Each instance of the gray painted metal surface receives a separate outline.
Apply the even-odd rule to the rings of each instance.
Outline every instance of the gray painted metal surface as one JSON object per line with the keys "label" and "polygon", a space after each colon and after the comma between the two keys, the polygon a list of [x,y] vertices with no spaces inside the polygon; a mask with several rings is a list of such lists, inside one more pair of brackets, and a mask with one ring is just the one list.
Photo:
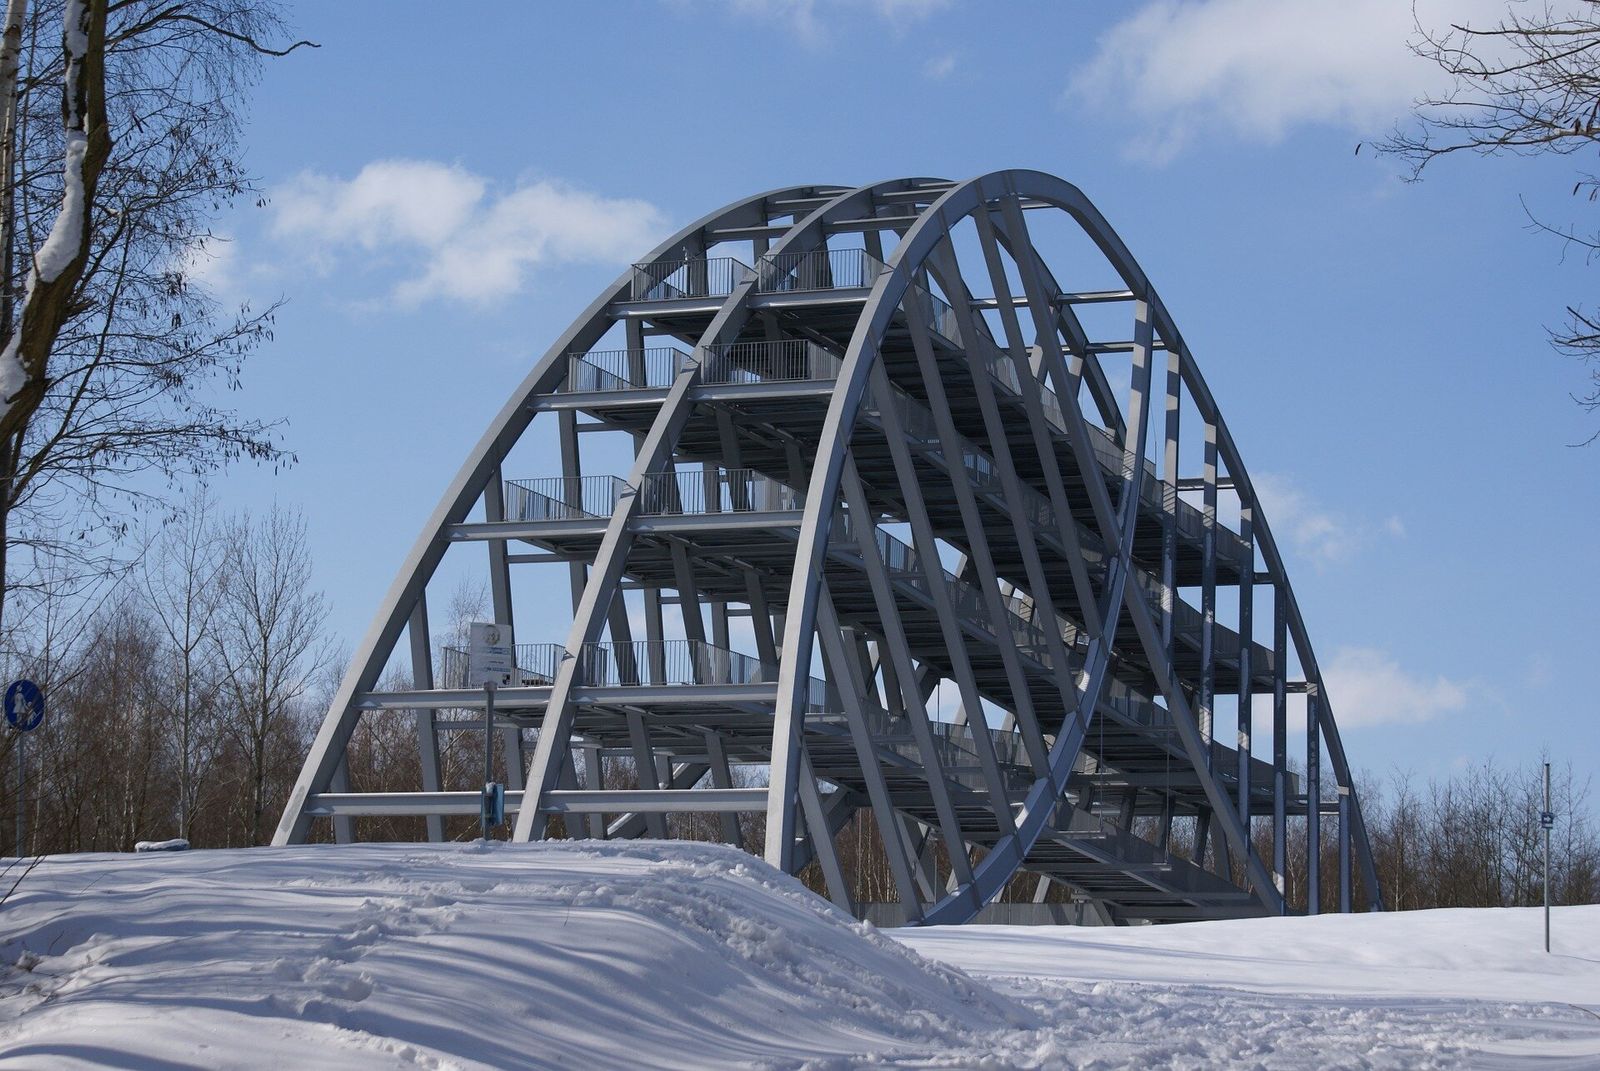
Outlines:
{"label": "gray painted metal surface", "polygon": [[[1382,907],[1356,789],[1286,567],[1232,436],[1175,324],[1133,257],[1079,189],[1041,172],[1002,171],[964,182],[907,178],[861,187],[796,187],[755,196],[697,220],[622,274],[536,364],[467,459],[402,567],[334,700],[279,824],[276,843],[301,843],[324,820],[346,841],[369,819],[419,814],[439,840],[477,794],[447,783],[443,741],[482,730],[482,696],[465,687],[425,596],[447,553],[487,555],[494,616],[539,641],[518,649],[518,678],[498,692],[514,837],[678,835],[701,813],[719,838],[738,844],[762,817],[766,859],[793,873],[814,862],[830,898],[854,911],[848,868],[834,842],[846,826],[874,828],[906,922],[963,922],[979,916],[1019,873],[1039,875],[1036,917],[1159,922],[1321,909],[1319,839],[1331,814],[1338,848],[1337,905]],[[380,792],[349,784],[344,754],[363,717],[405,716],[419,734],[417,791]],[[569,585],[571,617],[512,602],[519,569],[556,569]],[[1289,770],[1288,707],[1304,698],[1307,776]],[[412,691],[378,691],[377,680],[397,652],[411,658]],[[633,456],[626,473],[595,469],[601,439]],[[1270,742],[1252,738],[1254,711],[1271,710]],[[1047,910],[1046,891],[1059,888],[1082,908]],[[1225,743],[1216,709],[1224,698],[1235,710]],[[1290,868],[1311,888],[1290,902]]]}

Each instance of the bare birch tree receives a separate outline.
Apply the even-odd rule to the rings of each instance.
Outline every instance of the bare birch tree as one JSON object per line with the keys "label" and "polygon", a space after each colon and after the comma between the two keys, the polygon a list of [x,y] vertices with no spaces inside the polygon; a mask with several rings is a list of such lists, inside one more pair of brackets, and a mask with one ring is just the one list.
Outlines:
{"label": "bare birch tree", "polygon": [[204,486],[189,501],[182,515],[151,538],[141,558],[139,575],[145,600],[167,643],[173,661],[179,779],[177,786],[177,836],[188,838],[191,817],[216,741],[209,724],[202,724],[201,713],[215,708],[200,686],[214,665],[210,634],[222,592],[223,549],[211,515],[212,501]]}
{"label": "bare birch tree", "polygon": [[[226,204],[253,189],[237,160],[242,101],[263,56],[284,53],[265,44],[282,30],[272,0],[8,0],[0,43],[0,461],[0,612],[8,593],[44,582],[33,570],[39,559],[66,559],[87,576],[104,572],[131,510],[191,476],[243,456],[271,463],[289,460],[269,423],[239,415],[213,401],[220,388],[237,387],[244,360],[270,333],[272,309],[226,311],[190,277],[197,252],[214,239],[209,223]],[[166,480],[143,479],[152,469]]]}
{"label": "bare birch tree", "polygon": [[323,594],[314,587],[304,519],[299,514],[276,507],[258,519],[242,513],[225,527],[222,582],[211,640],[224,685],[224,727],[245,757],[247,773],[245,826],[248,844],[261,844],[271,802],[267,797],[268,770],[273,760],[272,750],[287,740],[299,747],[294,725],[299,699],[308,692],[330,654],[322,629],[328,611]]}

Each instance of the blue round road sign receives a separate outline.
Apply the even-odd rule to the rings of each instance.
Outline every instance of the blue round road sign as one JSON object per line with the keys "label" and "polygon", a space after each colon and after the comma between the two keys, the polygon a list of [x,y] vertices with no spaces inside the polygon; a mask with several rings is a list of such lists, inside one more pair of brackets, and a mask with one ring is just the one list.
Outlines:
{"label": "blue round road sign", "polygon": [[27,732],[37,728],[43,719],[45,710],[44,696],[38,685],[29,680],[21,679],[12,682],[6,690],[4,698],[4,706],[7,719],[11,726],[21,732]]}

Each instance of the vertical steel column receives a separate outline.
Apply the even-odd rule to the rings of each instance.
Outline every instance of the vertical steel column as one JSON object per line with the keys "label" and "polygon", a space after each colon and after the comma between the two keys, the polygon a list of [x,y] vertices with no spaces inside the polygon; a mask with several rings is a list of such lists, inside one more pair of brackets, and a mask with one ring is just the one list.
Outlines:
{"label": "vertical steel column", "polygon": [[644,353],[645,339],[642,320],[630,317],[625,320],[625,335],[630,381],[641,385],[647,382],[647,372]]}
{"label": "vertical steel column", "polygon": [[[706,730],[704,734],[713,788],[729,789],[734,787],[731,771],[721,734],[713,730]],[[743,843],[737,814],[723,811],[719,816],[720,830],[724,843],[737,846]]]}
{"label": "vertical steel column", "polygon": [[772,620],[761,578],[754,568],[747,567],[742,570],[745,581],[748,604],[750,609],[750,620],[759,659],[766,665],[776,665],[778,661],[777,647],[772,627]]}
{"label": "vertical steel column", "polygon": [[[567,505],[582,510],[581,458],[576,413],[569,410],[558,412],[559,443],[562,468],[567,494]],[[582,561],[573,560],[568,563],[570,597],[572,611],[576,612],[581,599],[587,576],[587,567]]]}
{"label": "vertical steel column", "polygon": [[1255,576],[1255,554],[1253,538],[1253,504],[1241,500],[1240,521],[1240,534],[1246,555],[1246,563],[1241,576],[1238,589],[1239,685],[1237,695],[1237,806],[1240,819],[1247,831],[1251,829],[1251,767],[1253,700],[1253,603]]}
{"label": "vertical steel column", "polygon": [[1273,861],[1274,881],[1280,895],[1287,895],[1287,809],[1288,787],[1287,695],[1288,656],[1287,651],[1287,612],[1284,583],[1280,580],[1274,584],[1274,663],[1272,713],[1273,721]]}
{"label": "vertical steel column", "polygon": [[1307,913],[1313,915],[1320,914],[1320,851],[1321,847],[1320,754],[1320,728],[1317,708],[1320,702],[1319,689],[1312,683],[1306,692],[1307,715],[1307,754],[1306,777],[1307,825]]}
{"label": "vertical steel column", "polygon": [[[672,539],[670,543],[670,554],[679,595],[678,604],[680,615],[686,638],[696,644],[703,646],[706,640],[697,583],[688,556],[686,544],[682,540]],[[697,681],[697,683],[712,683],[707,681]]]}
{"label": "vertical steel column", "polygon": [[1171,348],[1168,352],[1168,367],[1166,384],[1165,437],[1162,472],[1163,480],[1163,530],[1162,581],[1163,589],[1162,638],[1169,660],[1175,655],[1175,606],[1178,586],[1176,570],[1178,547],[1178,527],[1180,463],[1181,369],[1179,350]]}
{"label": "vertical steel column", "polygon": [[[350,791],[348,752],[341,754],[330,778],[329,791],[337,793]],[[354,820],[347,816],[336,816],[333,820],[336,844],[348,844],[354,841]]]}
{"label": "vertical steel column", "polygon": [[666,683],[666,660],[664,642],[664,624],[661,591],[660,587],[649,587],[644,592],[645,625],[648,653],[648,682],[657,685]]}
{"label": "vertical steel column", "polygon": [[[514,624],[507,545],[504,539],[488,540],[491,594],[494,621],[506,624]],[[521,728],[508,722],[501,730],[507,791],[522,790],[525,768]],[[485,520],[492,523],[504,520],[503,478],[498,464],[484,490]]]}
{"label": "vertical steel column", "polygon": [[1201,627],[1201,676],[1196,713],[1199,732],[1204,743],[1206,769],[1210,770],[1213,764],[1215,681],[1215,637],[1217,528],[1218,470],[1217,429],[1215,422],[1208,417],[1205,422],[1203,462],[1203,541]]}
{"label": "vertical steel column", "polygon": [[[418,597],[409,619],[408,632],[414,690],[427,691],[434,689],[431,645],[426,604],[425,590]],[[433,708],[419,707],[415,712],[422,786],[424,792],[438,792],[442,790],[442,782],[435,714]],[[442,815],[431,814],[424,817],[429,842],[441,842],[444,838]]]}
{"label": "vertical steel column", "polygon": [[1351,815],[1349,786],[1341,785],[1337,786],[1338,822],[1338,851],[1339,913],[1349,913],[1353,910],[1352,898],[1351,838],[1350,821]]}
{"label": "vertical steel column", "polygon": [[[629,710],[626,717],[638,787],[646,789],[657,789],[662,787],[657,774],[654,751],[650,743],[642,714],[635,710]],[[665,815],[655,812],[647,812],[645,816],[646,825],[651,837],[661,839],[666,837]]]}
{"label": "vertical steel column", "polygon": [[[585,787],[591,791],[604,790],[604,770],[601,749],[597,746],[582,748],[583,759],[585,767]],[[604,813],[592,813],[587,816],[589,837],[596,839],[606,839],[606,826]]]}

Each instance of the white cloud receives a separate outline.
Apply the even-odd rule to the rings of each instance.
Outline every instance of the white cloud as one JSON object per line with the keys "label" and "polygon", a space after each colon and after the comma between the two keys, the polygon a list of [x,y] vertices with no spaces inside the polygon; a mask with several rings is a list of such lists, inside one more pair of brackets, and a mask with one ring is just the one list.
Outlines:
{"label": "white cloud", "polygon": [[[1267,523],[1281,543],[1286,539],[1297,554],[1310,559],[1318,568],[1346,560],[1381,536],[1394,539],[1403,538],[1406,530],[1400,516],[1391,516],[1380,522],[1353,519],[1323,506],[1304,492],[1290,479],[1273,473],[1257,473],[1250,478]],[[1225,523],[1235,523],[1232,519],[1224,518]]]}
{"label": "white cloud", "polygon": [[1377,649],[1361,647],[1345,647],[1337,650],[1321,668],[1336,719],[1341,728],[1420,722],[1460,709],[1466,704],[1467,692],[1463,686],[1442,676],[1429,677],[1407,673],[1392,657]]}
{"label": "white cloud", "polygon": [[301,174],[274,192],[272,232],[277,239],[296,243],[305,263],[323,270],[352,263],[358,253],[370,264],[399,268],[404,278],[392,287],[392,298],[406,306],[432,298],[447,298],[485,305],[521,290],[530,269],[551,264],[585,262],[620,263],[644,254],[664,229],[662,214],[646,201],[612,199],[550,181],[522,182],[505,191],[466,169],[433,161],[398,159],[371,162],[351,179],[312,173]]}
{"label": "white cloud", "polygon": [[946,79],[953,73],[957,65],[957,58],[952,52],[928,59],[923,68],[923,72],[926,77],[937,81]]}
{"label": "white cloud", "polygon": [[201,287],[220,300],[231,300],[237,287],[235,249],[232,241],[225,236],[216,235],[191,243],[176,256],[175,268],[182,273],[188,284]]}
{"label": "white cloud", "polygon": [[[1095,54],[1070,82],[1068,99],[1135,120],[1140,130],[1128,147],[1130,154],[1161,163],[1195,140],[1224,136],[1272,143],[1300,124],[1335,125],[1362,134],[1381,133],[1406,112],[1414,98],[1440,84],[1437,68],[1412,54],[1406,45],[1416,29],[1411,2],[1396,0],[1152,0],[1102,35]],[[1415,16],[1428,26],[1467,22],[1483,25],[1504,15],[1506,0],[1418,0]]]}

